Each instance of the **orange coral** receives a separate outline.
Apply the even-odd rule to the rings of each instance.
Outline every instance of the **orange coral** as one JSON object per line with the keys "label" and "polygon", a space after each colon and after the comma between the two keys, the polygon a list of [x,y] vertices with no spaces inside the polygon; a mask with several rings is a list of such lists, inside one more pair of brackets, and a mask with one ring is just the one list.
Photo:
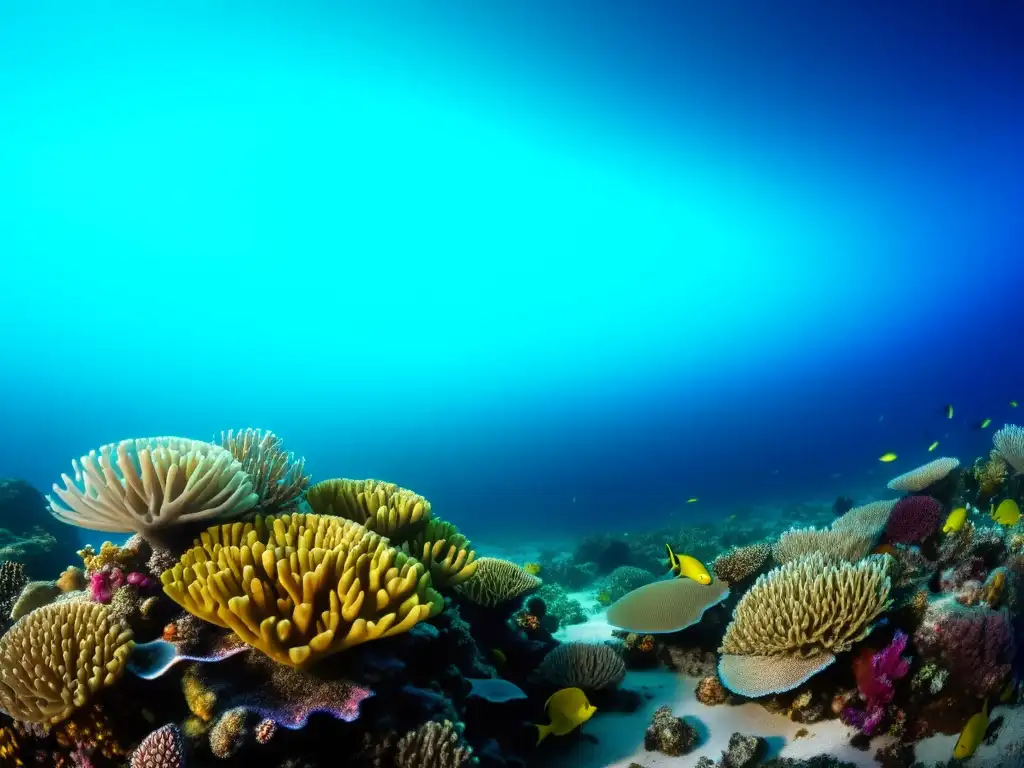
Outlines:
{"label": "orange coral", "polygon": [[85,589],[86,585],[85,573],[82,569],[75,566],[69,566],[56,581],[57,588],[63,593],[81,590]]}
{"label": "orange coral", "polygon": [[61,747],[71,750],[82,750],[88,753],[97,753],[110,760],[122,759],[129,753],[119,743],[107,718],[99,705],[78,713],[70,719],[60,724],[55,731],[56,740]]}
{"label": "orange coral", "polygon": [[532,614],[526,613],[522,613],[517,616],[517,622],[519,626],[530,631],[538,631],[541,625],[538,617]]}

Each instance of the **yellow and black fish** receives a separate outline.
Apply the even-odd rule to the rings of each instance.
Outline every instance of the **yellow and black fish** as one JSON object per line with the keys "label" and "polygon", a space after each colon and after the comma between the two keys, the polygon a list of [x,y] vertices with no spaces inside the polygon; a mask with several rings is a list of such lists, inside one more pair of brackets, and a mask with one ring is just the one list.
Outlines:
{"label": "yellow and black fish", "polygon": [[699,560],[688,555],[678,555],[674,553],[670,545],[666,543],[666,549],[670,566],[673,574],[678,577],[688,578],[701,584],[706,585],[710,584],[712,579],[706,568]]}

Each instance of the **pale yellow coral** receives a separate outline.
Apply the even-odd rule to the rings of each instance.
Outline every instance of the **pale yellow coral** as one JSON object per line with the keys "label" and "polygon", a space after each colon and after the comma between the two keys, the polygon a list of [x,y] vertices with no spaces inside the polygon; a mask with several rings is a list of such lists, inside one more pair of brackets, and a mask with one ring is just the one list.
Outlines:
{"label": "pale yellow coral", "polygon": [[106,606],[97,603],[68,602],[53,604],[37,609],[14,625],[0,640],[0,704],[4,713],[18,720],[37,723],[59,723],[84,704],[103,687],[112,685],[120,677],[133,646],[131,630],[112,619]]}
{"label": "pale yellow coral", "polygon": [[244,641],[280,663],[298,667],[359,644],[406,631],[441,610],[444,601],[432,587],[422,564],[389,545],[386,540],[350,520],[316,515],[289,514],[208,528],[172,569],[161,574],[165,592],[187,611],[205,620],[233,630]]}
{"label": "pale yellow coral", "polygon": [[426,566],[436,587],[442,589],[455,586],[468,580],[475,574],[477,567],[475,551],[471,547],[468,539],[452,524],[435,519],[429,522],[424,530],[403,544],[403,551],[417,558]]}
{"label": "pale yellow coral", "polygon": [[836,531],[847,531],[870,538],[877,538],[886,527],[891,512],[897,501],[893,499],[873,502],[851,509],[832,523],[831,530]]}
{"label": "pale yellow coral", "polygon": [[74,462],[75,479],[62,475],[64,487],[53,484],[53,491],[65,507],[48,495],[51,510],[58,519],[72,525],[105,532],[137,532],[147,535],[172,525],[236,517],[255,506],[259,497],[253,492],[251,479],[227,450],[209,443],[174,437],[158,437],[129,440],[104,446]]}
{"label": "pale yellow coral", "polygon": [[369,530],[386,537],[394,544],[402,544],[423,530],[431,518],[431,505],[424,497],[393,484],[374,480],[353,480],[340,478],[326,480],[316,484],[307,491],[306,500],[315,514],[339,516],[363,525]]}
{"label": "pale yellow coral", "polygon": [[820,554],[830,562],[846,561],[855,562],[866,556],[874,544],[874,536],[869,536],[863,531],[853,528],[836,530],[810,528],[792,529],[783,533],[773,548],[773,555],[777,563],[783,564],[816,553]]}
{"label": "pale yellow coral", "polygon": [[889,490],[911,493],[918,493],[943,480],[955,469],[960,465],[959,459],[951,457],[941,457],[905,473],[891,480],[888,484]]}
{"label": "pale yellow coral", "polygon": [[737,605],[719,650],[724,654],[811,657],[823,652],[838,653],[847,651],[870,631],[875,620],[890,607],[890,581],[886,574],[889,558],[870,558],[857,564],[844,562],[832,563],[819,553],[782,566],[759,578]]}

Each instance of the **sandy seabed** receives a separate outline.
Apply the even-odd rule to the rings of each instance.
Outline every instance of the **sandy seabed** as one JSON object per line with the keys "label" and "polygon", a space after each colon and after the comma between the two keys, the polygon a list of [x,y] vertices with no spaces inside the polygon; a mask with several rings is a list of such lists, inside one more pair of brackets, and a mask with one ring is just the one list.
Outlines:
{"label": "sandy seabed", "polygon": [[[542,748],[534,764],[539,768],[627,768],[633,761],[647,768],[691,768],[701,755],[719,760],[733,732],[764,737],[769,747],[768,757],[806,758],[825,753],[863,768],[878,768],[873,756],[878,748],[885,745],[888,737],[877,737],[866,752],[848,745],[854,731],[836,719],[805,725],[768,711],[756,704],[705,706],[696,700],[694,691],[700,679],[683,676],[666,669],[629,672],[622,686],[642,695],[644,703],[632,713],[599,712],[584,727],[584,738],[574,738],[566,745],[553,744],[546,752]],[[1008,768],[1024,768],[1024,707],[998,707],[991,716],[1004,718],[994,743],[981,745],[972,759],[964,762],[965,768],[1004,766]],[[697,728],[700,740],[696,749],[682,757],[670,757],[643,749],[643,736],[656,708],[668,704],[677,716]],[[590,617],[586,623],[566,627],[555,634],[557,640],[598,643],[610,640],[613,629],[589,592],[571,593],[570,597],[580,601]],[[950,759],[957,736],[937,735],[916,744],[916,760],[929,767]],[[796,738],[799,730],[806,729],[808,735]]]}

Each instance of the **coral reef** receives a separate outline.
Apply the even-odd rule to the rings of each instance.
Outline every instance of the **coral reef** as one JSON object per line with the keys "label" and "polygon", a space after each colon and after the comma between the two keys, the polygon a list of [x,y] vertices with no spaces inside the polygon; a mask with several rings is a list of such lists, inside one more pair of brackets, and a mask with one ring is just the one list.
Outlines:
{"label": "coral reef", "polygon": [[993,443],[1000,456],[1018,473],[1024,474],[1024,428],[1014,425],[1006,425],[993,434]]}
{"label": "coral reef", "polygon": [[959,467],[960,463],[959,459],[948,457],[942,457],[907,472],[895,478],[889,482],[887,487],[891,490],[914,494],[922,492],[929,488],[946,479],[951,472]]}
{"label": "coral reef", "polygon": [[232,430],[221,433],[221,447],[229,451],[252,480],[253,488],[259,499],[255,509],[264,514],[280,512],[296,505],[310,484],[310,477],[304,474],[304,458],[296,460],[293,454],[284,452],[282,448],[283,441],[272,432],[248,428],[236,432]]}
{"label": "coral reef", "polygon": [[719,768],[752,768],[758,764],[762,755],[766,752],[766,745],[762,737],[733,733],[730,737],[727,748],[723,753]]}
{"label": "coral reef", "polygon": [[0,634],[6,631],[11,622],[12,610],[28,581],[24,566],[20,563],[12,561],[6,561],[0,564]]}
{"label": "coral reef", "polygon": [[19,720],[36,723],[59,723],[84,704],[101,687],[113,685],[121,675],[132,647],[132,635],[128,628],[110,619],[109,612],[104,606],[92,603],[61,603],[40,608],[19,621],[0,640],[0,705],[5,713]]}
{"label": "coral reef", "polygon": [[446,720],[442,722],[429,722],[408,733],[398,741],[394,758],[394,768],[462,768],[470,763],[472,756],[472,749],[462,743],[459,732],[451,721]]}
{"label": "coral reef", "polygon": [[792,529],[783,533],[771,551],[776,563],[783,564],[811,555],[817,554],[833,562],[856,562],[868,554],[874,543],[874,537],[856,528],[826,529],[809,528]]}
{"label": "coral reef", "polygon": [[654,634],[676,632],[700,622],[706,610],[726,599],[729,595],[728,585],[723,581],[714,581],[707,586],[686,578],[676,578],[646,585],[626,595],[609,608],[607,615],[609,623],[613,626],[626,631],[643,634]]}
{"label": "coral reef", "polygon": [[254,522],[210,527],[172,570],[161,576],[166,594],[195,616],[232,630],[244,641],[283,664],[300,667],[358,644],[407,631],[441,610],[443,604],[420,563],[389,546],[386,540],[349,520],[314,515],[290,514],[267,518],[258,515]]}
{"label": "coral reef", "polygon": [[772,551],[771,546],[763,541],[759,543],[732,548],[714,559],[711,570],[715,578],[731,584],[741,582],[755,575],[767,561]]}
{"label": "coral reef", "polygon": [[517,564],[500,558],[484,557],[476,560],[476,572],[472,578],[457,586],[458,593],[477,604],[488,607],[494,607],[518,598],[538,588],[542,583],[540,579],[528,573]]}
{"label": "coral reef", "polygon": [[695,695],[698,701],[707,706],[714,706],[726,703],[730,697],[728,690],[724,687],[716,673],[702,678],[695,689]]}
{"label": "coral reef", "polygon": [[655,711],[652,721],[645,732],[644,741],[644,748],[649,751],[657,751],[668,756],[679,756],[691,751],[696,744],[698,738],[696,729],[680,718],[674,716],[670,707],[662,706]]}
{"label": "coral reef", "polygon": [[937,532],[942,520],[942,506],[940,502],[928,496],[908,496],[898,501],[892,509],[885,530],[885,537],[890,543],[909,544],[917,544]]}
{"label": "coral reef", "polygon": [[184,748],[180,732],[174,724],[168,724],[150,733],[139,745],[132,754],[129,768],[185,768]]}
{"label": "coral reef", "polygon": [[655,580],[655,575],[644,569],[629,565],[617,567],[601,581],[608,592],[611,601],[617,600],[630,592]]}
{"label": "coral reef", "polygon": [[877,653],[872,654],[869,648],[854,661],[854,670],[860,695],[865,700],[865,707],[863,711],[848,707],[844,712],[844,719],[869,737],[876,732],[887,712],[887,708],[894,698],[896,682],[906,676],[909,670],[910,659],[901,655],[907,647],[908,637],[905,633],[897,630],[890,645]]}
{"label": "coral reef", "polygon": [[167,527],[186,523],[238,517],[259,503],[250,479],[230,452],[208,443],[176,437],[130,439],[104,446],[74,462],[75,479],[62,474],[63,488],[54,483],[52,490],[63,506],[52,497],[47,497],[54,516],[69,524],[97,531],[139,533],[148,538]]}

